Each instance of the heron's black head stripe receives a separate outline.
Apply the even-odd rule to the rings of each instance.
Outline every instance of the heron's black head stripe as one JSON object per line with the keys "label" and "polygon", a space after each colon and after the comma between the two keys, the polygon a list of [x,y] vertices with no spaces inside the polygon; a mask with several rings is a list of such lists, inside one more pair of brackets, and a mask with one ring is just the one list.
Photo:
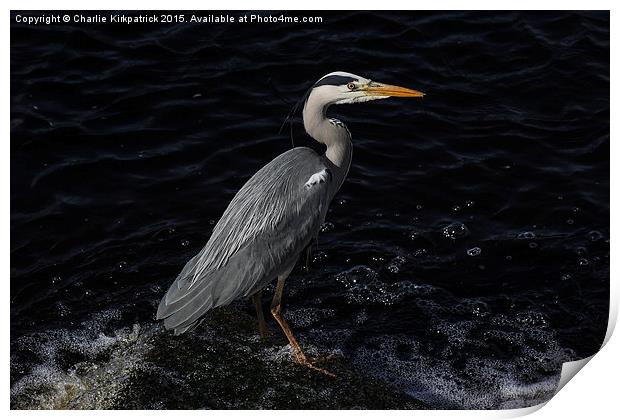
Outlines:
{"label": "heron's black head stripe", "polygon": [[332,75],[323,78],[316,83],[313,87],[316,87],[325,85],[329,85],[336,86],[345,85],[351,82],[356,82],[357,79],[347,76],[336,75]]}

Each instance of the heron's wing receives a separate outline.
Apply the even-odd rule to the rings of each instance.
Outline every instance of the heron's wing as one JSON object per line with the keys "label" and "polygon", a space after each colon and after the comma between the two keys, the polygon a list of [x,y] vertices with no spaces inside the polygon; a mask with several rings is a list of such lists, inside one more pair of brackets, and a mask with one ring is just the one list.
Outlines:
{"label": "heron's wing", "polygon": [[227,304],[238,297],[247,296],[263,287],[265,283],[295,262],[297,256],[317,233],[326,213],[330,197],[331,173],[321,157],[311,149],[302,147],[289,150],[276,158],[256,173],[237,193],[218,222],[206,246],[187,263],[160,303],[157,315],[159,319],[165,318],[165,325],[179,333],[184,331],[209,309]]}

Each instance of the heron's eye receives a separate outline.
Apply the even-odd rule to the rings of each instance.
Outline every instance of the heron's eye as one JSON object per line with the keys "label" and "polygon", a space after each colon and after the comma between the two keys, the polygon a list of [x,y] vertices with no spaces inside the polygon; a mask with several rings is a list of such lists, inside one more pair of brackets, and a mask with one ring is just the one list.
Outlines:
{"label": "heron's eye", "polygon": [[351,82],[352,83],[348,83],[347,86],[347,88],[350,90],[354,90],[356,86],[355,85],[355,84]]}

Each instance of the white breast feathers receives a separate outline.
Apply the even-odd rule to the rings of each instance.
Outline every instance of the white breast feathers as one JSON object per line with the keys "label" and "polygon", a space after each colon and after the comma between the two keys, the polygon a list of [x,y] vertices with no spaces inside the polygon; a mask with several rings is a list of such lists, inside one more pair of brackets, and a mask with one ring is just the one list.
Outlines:
{"label": "white breast feathers", "polygon": [[330,172],[326,169],[325,169],[313,174],[308,180],[305,184],[305,189],[309,189],[318,184],[327,182],[330,176]]}

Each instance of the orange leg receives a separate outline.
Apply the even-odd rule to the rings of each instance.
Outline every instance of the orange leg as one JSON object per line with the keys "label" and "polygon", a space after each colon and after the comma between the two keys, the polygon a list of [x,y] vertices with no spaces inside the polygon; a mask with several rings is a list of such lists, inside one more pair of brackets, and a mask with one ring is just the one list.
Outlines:
{"label": "orange leg", "polygon": [[276,306],[271,308],[271,312],[273,316],[276,320],[285,334],[291,346],[297,361],[299,363],[304,365],[308,363],[306,357],[294,336],[290,328],[285,320],[280,313],[280,303]]}
{"label": "orange leg", "polygon": [[278,276],[278,280],[274,296],[271,307],[271,313],[285,334],[290,344],[296,359],[298,363],[332,377],[336,377],[334,374],[323,369],[313,366],[307,359],[286,321],[280,313],[281,305],[281,300],[285,281],[291,271],[289,270],[284,276]]}

